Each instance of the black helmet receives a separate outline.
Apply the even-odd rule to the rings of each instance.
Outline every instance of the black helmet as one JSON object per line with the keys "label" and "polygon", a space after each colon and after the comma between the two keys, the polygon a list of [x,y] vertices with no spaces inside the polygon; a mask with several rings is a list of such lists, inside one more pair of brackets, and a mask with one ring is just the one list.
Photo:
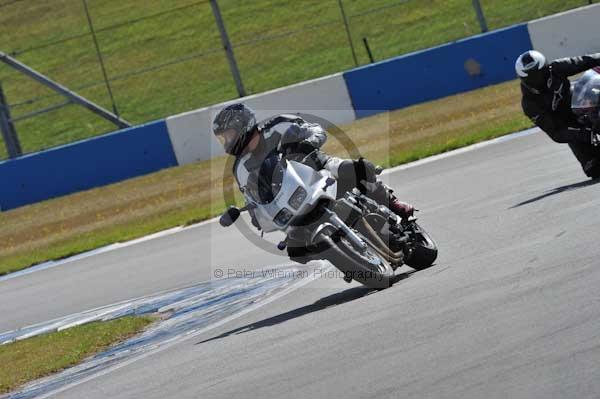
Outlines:
{"label": "black helmet", "polygon": [[213,132],[223,145],[226,153],[236,156],[239,156],[252,138],[252,132],[256,126],[256,119],[254,111],[242,103],[235,103],[224,108],[218,113],[213,122]]}
{"label": "black helmet", "polygon": [[549,70],[547,66],[547,61],[545,56],[541,53],[534,50],[530,50],[520,55],[516,60],[515,67],[516,72],[526,86],[537,91],[543,89],[548,78],[548,74]]}

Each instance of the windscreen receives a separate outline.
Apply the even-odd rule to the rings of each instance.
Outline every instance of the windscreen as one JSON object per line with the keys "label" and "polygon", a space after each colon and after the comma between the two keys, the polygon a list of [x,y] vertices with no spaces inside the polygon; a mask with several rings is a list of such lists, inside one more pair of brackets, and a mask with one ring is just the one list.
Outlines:
{"label": "windscreen", "polygon": [[594,70],[590,70],[585,73],[573,84],[572,95],[572,109],[574,113],[581,121],[586,120],[593,123],[599,120],[600,102],[600,74]]}
{"label": "windscreen", "polygon": [[263,160],[259,168],[250,173],[247,183],[247,191],[254,201],[260,204],[267,204],[273,201],[279,192],[281,188],[284,172],[284,164],[280,153],[274,153]]}

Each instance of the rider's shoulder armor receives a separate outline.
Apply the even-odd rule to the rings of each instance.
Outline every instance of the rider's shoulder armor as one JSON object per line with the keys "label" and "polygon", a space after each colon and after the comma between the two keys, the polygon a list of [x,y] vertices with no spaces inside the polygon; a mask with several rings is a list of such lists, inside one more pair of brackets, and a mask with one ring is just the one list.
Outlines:
{"label": "rider's shoulder armor", "polygon": [[267,119],[259,123],[258,128],[263,131],[272,129],[275,126],[281,123],[301,123],[306,122],[302,118],[296,115],[290,114],[282,114],[277,116]]}

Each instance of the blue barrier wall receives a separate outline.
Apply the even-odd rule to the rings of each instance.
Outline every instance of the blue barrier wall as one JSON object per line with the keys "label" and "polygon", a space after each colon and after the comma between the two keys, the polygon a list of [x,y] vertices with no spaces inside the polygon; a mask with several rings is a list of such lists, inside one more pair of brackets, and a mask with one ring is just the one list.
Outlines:
{"label": "blue barrier wall", "polygon": [[[533,47],[526,23],[392,59],[349,71],[343,74],[343,81],[346,86],[357,118],[365,117],[380,112],[396,109],[514,79],[514,61],[519,54]],[[112,183],[178,165],[165,120],[152,123],[10,160],[0,163],[0,210],[5,210],[63,195]]]}
{"label": "blue barrier wall", "polygon": [[532,48],[527,24],[522,24],[422,51],[406,55],[349,71],[344,74],[352,102],[358,118],[369,116],[379,112],[396,109],[510,80],[515,79],[514,63],[518,55]]}
{"label": "blue barrier wall", "polygon": [[5,210],[79,191],[112,183],[177,165],[176,160],[169,137],[165,121],[161,120],[83,141],[24,156],[16,159],[0,162],[0,209]]}

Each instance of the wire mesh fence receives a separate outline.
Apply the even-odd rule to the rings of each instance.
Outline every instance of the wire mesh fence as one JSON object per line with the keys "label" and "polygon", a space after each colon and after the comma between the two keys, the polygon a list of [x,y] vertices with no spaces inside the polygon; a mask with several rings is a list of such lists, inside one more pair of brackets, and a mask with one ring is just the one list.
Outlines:
{"label": "wire mesh fence", "polygon": [[[238,94],[209,0],[143,0],[55,0],[44,2],[29,0],[6,0],[0,3],[0,50],[8,54],[107,109],[111,109],[130,122],[139,123],[235,98]],[[251,94],[344,70],[371,62],[365,43],[376,61],[480,33],[481,25],[473,4],[479,2],[489,30],[588,4],[590,0],[433,0],[425,2],[421,0],[217,0],[246,93]],[[114,130],[114,126],[83,108],[72,104],[56,93],[14,70],[0,64],[0,79],[24,152],[35,151]],[[0,158],[6,158],[5,149],[0,147]]]}

